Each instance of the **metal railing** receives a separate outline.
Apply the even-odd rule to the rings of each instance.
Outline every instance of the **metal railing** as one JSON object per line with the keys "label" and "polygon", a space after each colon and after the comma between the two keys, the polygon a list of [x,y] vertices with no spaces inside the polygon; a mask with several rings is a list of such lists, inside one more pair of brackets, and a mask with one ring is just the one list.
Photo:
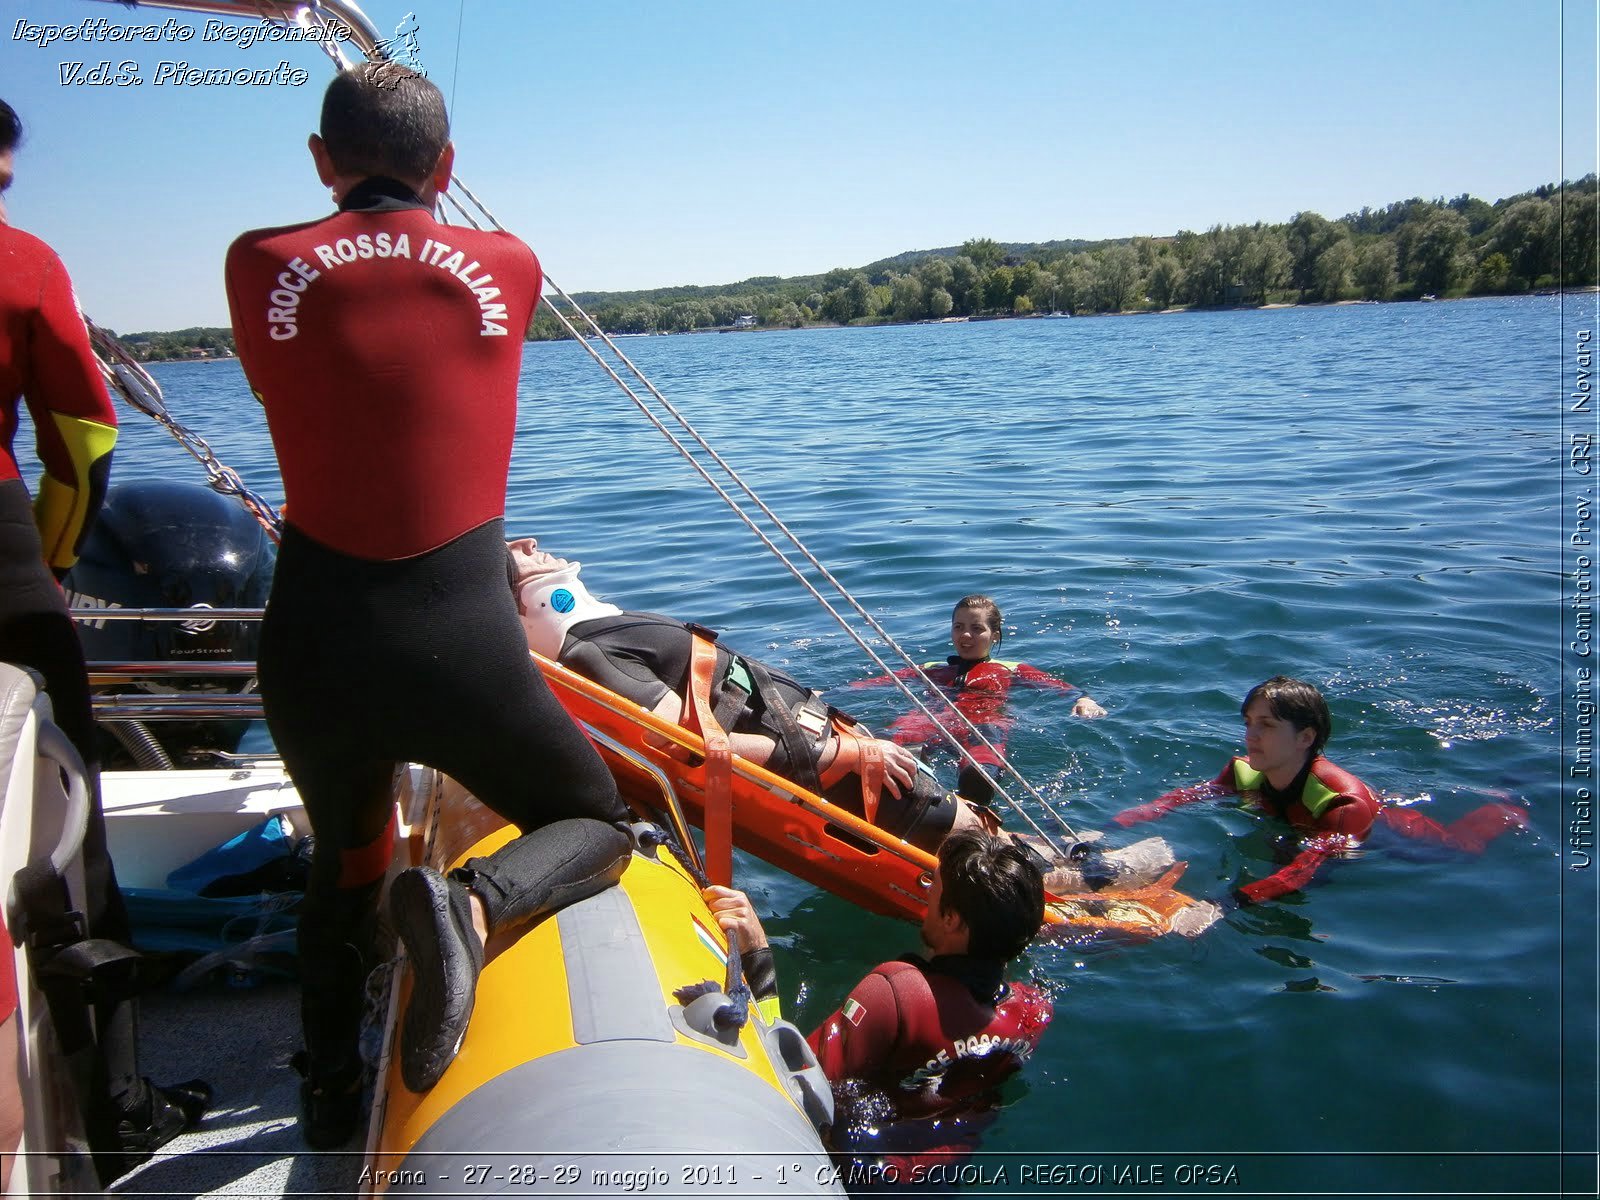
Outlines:
{"label": "metal railing", "polygon": [[[179,659],[171,660],[93,660],[86,663],[95,719],[109,722],[142,721],[258,720],[264,717],[261,698],[254,688],[255,662],[232,659]],[[68,611],[74,619],[85,623],[128,620],[187,623],[197,621],[260,621],[262,608],[198,609],[73,607]],[[98,689],[146,686],[169,684],[189,685],[183,690],[102,692]],[[192,686],[203,680],[216,680],[231,691],[207,690]]]}

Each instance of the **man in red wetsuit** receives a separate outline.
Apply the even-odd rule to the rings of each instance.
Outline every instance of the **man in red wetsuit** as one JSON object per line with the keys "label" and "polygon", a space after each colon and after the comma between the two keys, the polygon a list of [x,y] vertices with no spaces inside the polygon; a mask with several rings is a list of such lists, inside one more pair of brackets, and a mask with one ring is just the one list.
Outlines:
{"label": "man in red wetsuit", "polygon": [[1267,811],[1307,834],[1296,856],[1273,875],[1235,889],[1233,898],[1244,905],[1268,901],[1306,886],[1323,863],[1359,845],[1379,818],[1405,833],[1457,849],[1479,852],[1501,832],[1526,825],[1526,811],[1505,803],[1488,804],[1446,827],[1410,810],[1387,807],[1365,783],[1328,761],[1321,753],[1331,734],[1331,715],[1320,691],[1308,683],[1279,675],[1253,687],[1240,707],[1245,726],[1246,756],[1232,758],[1213,782],[1179,789],[1117,815],[1116,824],[1125,827],[1163,815],[1176,807],[1221,795],[1250,795]]}
{"label": "man in red wetsuit", "polygon": [[[1050,998],[1032,985],[1005,983],[1005,967],[1036,935],[1043,920],[1043,880],[1037,865],[1009,839],[977,831],[957,831],[940,845],[921,934],[930,957],[911,956],[878,965],[852,989],[845,1003],[813,1031],[808,1038],[837,1093],[845,1080],[857,1080],[890,1097],[893,1119],[915,1119],[953,1110],[978,1099],[1030,1058],[1054,1015]],[[751,989],[768,1014],[777,987],[765,934],[743,892],[712,887],[706,897],[723,928],[739,930]]]}
{"label": "man in red wetsuit", "polygon": [[[79,547],[104,498],[118,426],[65,267],[46,243],[8,225],[0,202],[0,660],[36,669],[43,678],[55,721],[77,749],[88,769],[91,806],[83,843],[88,935],[127,944],[132,932],[108,852],[99,791],[96,740],[84,656],[57,580],[77,559]],[[211,1093],[201,1080],[158,1089],[139,1075],[133,1000],[105,994],[94,1004],[97,1052],[86,1121],[101,1180],[107,1183],[203,1116]],[[32,415],[42,472],[32,501],[13,450],[21,398]],[[12,107],[0,100],[0,195],[11,186],[22,125]]]}
{"label": "man in red wetsuit", "polygon": [[523,835],[445,876],[425,867],[402,872],[391,889],[390,908],[415,976],[401,1037],[402,1078],[413,1091],[427,1090],[446,1070],[466,1032],[488,933],[523,925],[616,882],[630,855],[627,815],[608,770],[533,668],[506,578],[503,514],[525,332],[540,295],[541,269],[531,250],[512,235],[439,224],[433,209],[450,180],[453,153],[442,95],[426,78],[399,67],[367,65],[344,71],[330,83],[310,149],[321,181],[332,189],[339,211],[315,222],[243,234],[227,254],[227,285],[239,357],[266,414],[285,484],[288,517],[260,639],[259,671],[268,726],[305,804],[317,842],[299,925],[305,1039],[302,1132],[319,1149],[345,1142],[358,1124],[364,1069],[357,1047],[377,897],[393,847],[391,782],[397,764],[416,760],[446,771]]}

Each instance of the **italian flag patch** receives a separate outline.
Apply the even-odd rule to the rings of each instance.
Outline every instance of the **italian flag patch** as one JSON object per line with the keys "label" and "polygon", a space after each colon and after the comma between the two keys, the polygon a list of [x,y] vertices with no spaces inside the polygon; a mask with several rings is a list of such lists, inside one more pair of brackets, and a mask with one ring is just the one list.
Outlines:
{"label": "italian flag patch", "polygon": [[858,1026],[865,1015],[865,1007],[851,997],[846,1002],[841,1011],[842,1017],[853,1026]]}

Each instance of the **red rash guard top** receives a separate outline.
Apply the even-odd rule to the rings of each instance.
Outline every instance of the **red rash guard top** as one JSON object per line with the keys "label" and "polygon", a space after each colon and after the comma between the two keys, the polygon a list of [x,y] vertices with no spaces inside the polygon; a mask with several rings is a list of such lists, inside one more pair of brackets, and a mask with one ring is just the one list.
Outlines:
{"label": "red rash guard top", "polygon": [[1124,811],[1114,819],[1123,828],[1162,815],[1176,807],[1224,794],[1248,794],[1268,811],[1311,835],[1295,858],[1273,875],[1237,889],[1241,898],[1258,903],[1297,890],[1307,884],[1324,861],[1367,835],[1379,813],[1381,801],[1365,783],[1319,755],[1310,760],[1287,789],[1277,790],[1259,773],[1251,769],[1246,758],[1234,756],[1212,783],[1178,789],[1143,805]]}
{"label": "red rash guard top", "polygon": [[288,518],[297,528],[333,550],[371,560],[391,560],[423,554],[503,514],[523,342],[543,281],[532,250],[510,234],[442,225],[410,190],[390,180],[368,179],[346,195],[338,214],[306,224],[247,233],[231,245],[225,277],[240,362],[266,412],[284,481]]}
{"label": "red rash guard top", "polygon": [[[1071,693],[1079,690],[1073,685],[1025,663],[986,659],[975,662],[951,655],[944,664],[924,664],[923,671],[932,682],[952,695],[954,709],[975,725],[1003,752],[1009,722],[1004,714],[1008,692],[1013,685]],[[946,732],[919,711],[899,716],[891,725],[890,738],[900,744],[920,744],[944,738]],[[965,725],[949,711],[935,713],[946,729],[984,765],[997,765],[987,748],[975,742]],[[903,667],[894,677],[910,680],[917,678],[915,670]],[[855,686],[867,686],[888,682],[888,676],[858,682]]]}
{"label": "red rash guard top", "polygon": [[1002,965],[962,956],[939,956],[928,962],[914,957],[881,964],[856,985],[843,1006],[814,1030],[808,1039],[829,1079],[836,1083],[847,1078],[862,1079],[896,1097],[901,1117],[927,1116],[984,1092],[1018,1069],[1033,1054],[1054,1014],[1048,996],[1030,985],[1002,983]]}
{"label": "red rash guard top", "polygon": [[44,241],[0,223],[0,483],[21,479],[13,444],[19,421],[18,398],[26,401],[36,429],[38,455],[44,467],[34,508],[47,562],[58,570],[70,567],[76,558],[77,546],[103,500],[116,435],[116,417],[89,342],[87,331],[63,264]]}

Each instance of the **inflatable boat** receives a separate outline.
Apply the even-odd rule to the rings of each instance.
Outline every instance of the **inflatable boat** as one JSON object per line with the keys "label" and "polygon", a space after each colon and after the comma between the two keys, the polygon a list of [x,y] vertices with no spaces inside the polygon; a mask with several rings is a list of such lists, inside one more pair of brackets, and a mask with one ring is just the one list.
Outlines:
{"label": "inflatable boat", "polygon": [[[819,1136],[834,1114],[830,1087],[800,1031],[786,1021],[766,1022],[753,1004],[743,1004],[726,937],[705,905],[687,855],[643,823],[620,885],[567,908],[515,939],[493,944],[478,986],[476,1011],[461,1050],[439,1083],[422,1095],[405,1089],[393,1050],[409,972],[394,970],[365,1154],[356,1182],[363,1194],[559,1193],[701,1195],[843,1195]],[[0,663],[0,865],[8,879],[43,869],[82,907],[81,845],[89,803],[84,771],[28,672]],[[252,769],[106,772],[108,829],[135,885],[156,883],[164,869],[215,838],[244,830],[266,812],[304,818],[280,765]],[[23,1043],[20,1067],[26,1122],[12,1194],[98,1194],[78,1113],[73,1079],[32,954],[25,944],[5,948],[17,965]],[[414,766],[397,780],[396,801],[409,835],[397,842],[394,871],[423,861],[445,868],[498,847],[513,831],[445,776]],[[34,932],[12,885],[7,924],[24,944]],[[214,1069],[238,1074],[258,1067],[239,1061]],[[180,1138],[161,1157],[184,1155]]]}
{"label": "inflatable boat", "polygon": [[[830,1086],[799,1029],[783,1020],[768,1025],[753,1006],[738,1003],[739,980],[730,978],[728,941],[706,908],[687,856],[652,826],[640,825],[633,856],[618,885],[562,911],[517,937],[491,941],[465,1041],[441,1080],[423,1095],[405,1089],[393,1049],[396,1021],[380,1064],[365,1182],[394,1194],[544,1193],[711,1195],[841,1195],[818,1136],[834,1114]],[[514,832],[442,776],[433,802],[413,836],[423,860],[442,870],[493,851]],[[397,972],[391,1012],[404,1012],[409,972]]]}

